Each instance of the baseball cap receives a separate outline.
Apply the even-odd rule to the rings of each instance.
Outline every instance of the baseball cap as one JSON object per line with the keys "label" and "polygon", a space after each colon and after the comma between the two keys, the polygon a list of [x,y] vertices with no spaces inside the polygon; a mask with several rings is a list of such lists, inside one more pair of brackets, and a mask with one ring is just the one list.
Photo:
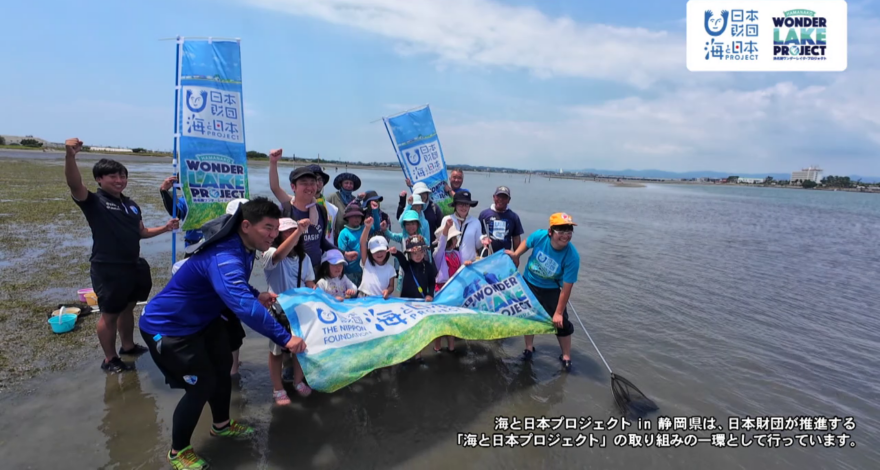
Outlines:
{"label": "baseball cap", "polygon": [[329,250],[322,255],[321,261],[322,263],[327,262],[332,265],[347,264],[347,262],[344,257],[341,251],[337,249]]}
{"label": "baseball cap", "polygon": [[293,219],[289,218],[280,218],[279,221],[279,231],[282,232],[292,229],[294,229],[297,227],[297,223]]}
{"label": "baseball cap", "polygon": [[425,247],[426,245],[424,238],[420,235],[414,235],[407,238],[406,241],[407,251],[412,251],[413,248],[420,247]]}
{"label": "baseball cap", "polygon": [[383,237],[378,235],[371,238],[368,243],[368,248],[371,253],[375,253],[380,251],[384,251],[388,250],[388,245],[387,240]]}
{"label": "baseball cap", "polygon": [[504,194],[510,197],[510,191],[508,187],[504,186],[500,186],[498,187],[497,187],[494,193],[494,195]]}
{"label": "baseball cap", "polygon": [[227,204],[225,213],[231,215],[235,214],[238,209],[239,205],[248,202],[248,199],[240,198],[239,199],[235,199],[231,201]]}
{"label": "baseball cap", "polygon": [[555,213],[551,215],[549,220],[550,226],[567,225],[578,226],[574,222],[571,216],[566,213]]}
{"label": "baseball cap", "polygon": [[412,189],[412,193],[414,194],[431,193],[431,191],[429,187],[423,182],[418,182],[413,185]]}

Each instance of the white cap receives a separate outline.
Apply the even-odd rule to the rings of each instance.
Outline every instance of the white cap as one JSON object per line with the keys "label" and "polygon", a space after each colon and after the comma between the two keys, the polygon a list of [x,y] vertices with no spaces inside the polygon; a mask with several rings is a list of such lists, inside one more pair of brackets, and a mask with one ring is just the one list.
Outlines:
{"label": "white cap", "polygon": [[237,211],[240,204],[248,202],[248,199],[239,198],[241,199],[235,199],[229,202],[226,207],[226,214],[232,215]]}
{"label": "white cap", "polygon": [[280,218],[279,221],[279,231],[282,232],[293,229],[297,228],[297,223],[293,219],[289,218]]}
{"label": "white cap", "polygon": [[414,194],[431,193],[431,191],[429,187],[423,182],[418,182],[413,185],[412,189],[412,193]]}
{"label": "white cap", "polygon": [[328,262],[332,265],[345,264],[347,265],[347,262],[344,257],[341,251],[336,249],[325,252],[322,256],[321,263]]}
{"label": "white cap", "polygon": [[381,251],[385,251],[388,249],[388,245],[387,240],[383,237],[378,235],[373,237],[369,240],[368,247],[370,252],[375,253]]}

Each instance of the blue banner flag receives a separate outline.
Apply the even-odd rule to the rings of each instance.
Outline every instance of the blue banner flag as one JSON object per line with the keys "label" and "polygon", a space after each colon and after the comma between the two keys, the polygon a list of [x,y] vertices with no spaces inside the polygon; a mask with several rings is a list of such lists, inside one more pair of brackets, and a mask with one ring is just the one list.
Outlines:
{"label": "blue banner flag", "polygon": [[432,199],[441,209],[446,216],[452,213],[452,198],[445,192],[445,185],[448,179],[446,164],[429,106],[426,106],[391,117],[383,118],[385,126],[403,171],[413,184],[423,181],[432,191]]}
{"label": "blue banner flag", "polygon": [[237,40],[202,40],[180,39],[178,43],[179,69],[176,123],[179,142],[179,179],[187,205],[187,215],[180,227],[185,230],[197,229],[207,221],[223,215],[227,202],[239,198],[249,198],[248,178],[244,126],[240,45]]}
{"label": "blue banner flag", "polygon": [[288,319],[293,334],[304,339],[308,349],[297,356],[310,386],[317,391],[334,392],[356,381],[373,370],[399,363],[411,358],[438,337],[448,335],[471,340],[488,340],[527,335],[557,333],[551,317],[542,307],[525,283],[509,256],[499,252],[461,269],[444,286],[431,302],[411,299],[372,297],[340,301],[319,289],[297,288],[281,293],[276,301]]}

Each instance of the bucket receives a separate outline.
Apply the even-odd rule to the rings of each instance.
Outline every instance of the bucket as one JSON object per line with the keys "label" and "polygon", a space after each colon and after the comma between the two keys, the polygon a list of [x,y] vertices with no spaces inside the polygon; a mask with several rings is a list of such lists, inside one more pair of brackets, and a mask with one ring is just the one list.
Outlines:
{"label": "bucket", "polygon": [[77,319],[77,315],[65,313],[63,315],[50,317],[48,320],[53,332],[57,334],[69,332],[74,328]]}
{"label": "bucket", "polygon": [[93,307],[97,306],[98,302],[97,301],[97,297],[96,293],[92,292],[89,292],[85,294],[85,300],[88,306]]}
{"label": "bucket", "polygon": [[[77,316],[82,312],[79,308],[71,307],[65,307],[63,312],[66,316],[66,314],[71,314]],[[53,311],[51,316],[56,317],[61,313],[60,309]]]}
{"label": "bucket", "polygon": [[77,291],[78,297],[79,297],[79,301],[83,302],[87,302],[87,297],[85,296],[89,293],[93,293],[94,292],[92,288],[85,288]]}

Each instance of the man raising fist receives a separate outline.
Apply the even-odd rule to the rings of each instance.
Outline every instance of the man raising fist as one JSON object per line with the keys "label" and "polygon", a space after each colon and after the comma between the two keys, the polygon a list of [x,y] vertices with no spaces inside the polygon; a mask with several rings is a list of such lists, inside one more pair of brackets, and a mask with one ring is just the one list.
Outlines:
{"label": "man raising fist", "polygon": [[[93,241],[90,274],[92,286],[97,296],[101,315],[97,325],[97,334],[105,356],[101,366],[102,370],[114,373],[130,370],[130,366],[120,359],[119,355],[138,355],[147,351],[146,347],[133,342],[133,310],[136,302],[147,300],[152,288],[150,266],[140,255],[140,239],[151,238],[178,228],[179,222],[176,218],[169,220],[164,226],[153,228],[144,228],[140,206],[122,193],[127,185],[128,171],[121,163],[108,159],[101,159],[93,166],[92,173],[98,187],[97,192],[91,193],[84,184],[75,157],[83,146],[83,142],[76,138],[65,140],[65,177],[73,199],[83,212],[91,229]],[[117,353],[115,349],[117,330],[121,340],[121,347]]]}

